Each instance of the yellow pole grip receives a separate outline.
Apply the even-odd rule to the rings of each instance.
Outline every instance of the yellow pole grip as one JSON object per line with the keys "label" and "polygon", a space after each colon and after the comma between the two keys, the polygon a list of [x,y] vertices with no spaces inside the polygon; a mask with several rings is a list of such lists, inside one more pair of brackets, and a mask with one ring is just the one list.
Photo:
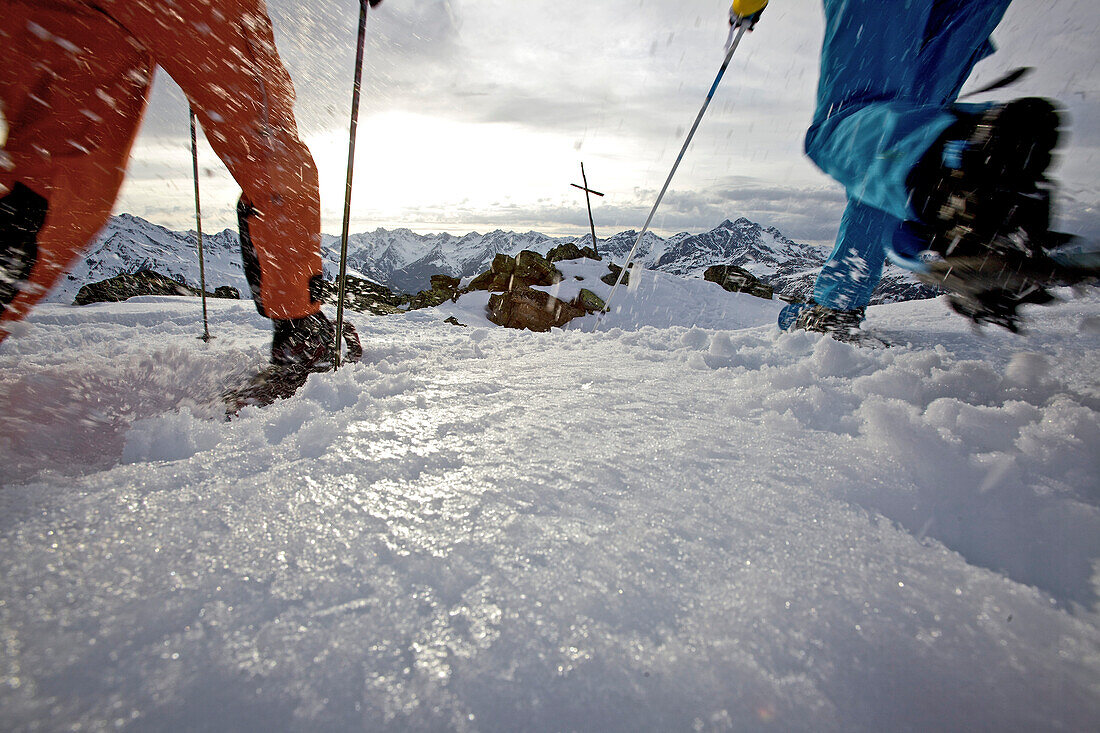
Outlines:
{"label": "yellow pole grip", "polygon": [[733,0],[731,10],[734,15],[747,18],[760,12],[767,6],[769,0]]}

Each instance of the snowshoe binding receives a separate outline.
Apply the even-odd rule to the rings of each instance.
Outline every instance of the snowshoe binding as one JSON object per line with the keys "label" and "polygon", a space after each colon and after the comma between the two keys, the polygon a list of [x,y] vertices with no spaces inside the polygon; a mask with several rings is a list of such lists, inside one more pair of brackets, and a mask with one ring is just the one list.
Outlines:
{"label": "snowshoe binding", "polygon": [[989,239],[1007,224],[1026,227],[1030,231],[1047,228],[1049,221],[1049,182],[1045,176],[1060,136],[1061,116],[1051,101],[1038,98],[1025,98],[991,108],[978,115],[960,113],[958,122],[950,127],[911,173],[908,182],[918,219],[930,228],[947,233],[960,232]]}
{"label": "snowshoe binding", "polygon": [[[280,399],[290,398],[306,382],[310,373],[331,371],[334,367],[337,349],[335,327],[322,312],[301,319],[275,320],[270,365],[258,373],[242,388],[229,390],[224,393],[227,419],[234,416],[246,406],[266,406]],[[356,362],[362,357],[363,351],[357,332],[346,320],[343,325],[343,334],[347,349],[346,362]]]}

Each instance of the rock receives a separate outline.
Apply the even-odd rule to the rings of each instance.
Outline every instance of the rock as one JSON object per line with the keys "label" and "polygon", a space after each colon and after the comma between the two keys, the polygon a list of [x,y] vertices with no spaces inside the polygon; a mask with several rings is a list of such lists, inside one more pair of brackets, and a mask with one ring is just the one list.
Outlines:
{"label": "rock", "polygon": [[230,286],[220,286],[215,289],[213,296],[215,298],[240,300],[240,293],[237,288]]}
{"label": "rock", "polygon": [[108,279],[83,286],[73,301],[73,305],[85,305],[98,302],[121,302],[133,297],[148,295],[193,296],[199,296],[201,291],[152,270],[143,270],[135,273],[124,273]]}
{"label": "rock", "polygon": [[496,255],[490,270],[476,277],[466,290],[487,290],[493,292],[501,292],[515,289],[524,286],[548,286],[556,284],[562,280],[563,276],[546,258],[531,250],[523,250],[515,258],[502,254]]}
{"label": "rock", "polygon": [[460,327],[467,328],[469,325],[459,322],[457,318],[453,316],[447,318],[444,322],[448,324]]}
{"label": "rock", "polygon": [[494,283],[494,274],[491,269],[475,277],[469,284],[466,289],[467,292],[478,291],[489,291],[493,290],[492,286]]}
{"label": "rock", "polygon": [[448,291],[454,292],[458,290],[460,283],[460,279],[443,274],[439,274],[430,276],[431,290]]}
{"label": "rock", "polygon": [[572,305],[583,310],[588,313],[603,311],[606,306],[604,300],[592,291],[587,289],[581,289],[580,294],[570,302]]}
{"label": "rock", "polygon": [[441,305],[445,302],[457,300],[460,279],[440,274],[431,276],[431,289],[422,291],[409,300],[408,310],[413,310]]}
{"label": "rock", "polygon": [[546,293],[527,286],[521,286],[512,290],[491,296],[487,308],[489,321],[505,327],[543,332],[555,327],[560,327],[574,318],[585,315],[585,310],[560,300]]}
{"label": "rock", "polygon": [[485,290],[495,292],[508,290],[511,286],[516,262],[514,258],[503,254],[497,254],[489,270],[474,278],[469,286],[468,290]]}
{"label": "rock", "polygon": [[718,265],[707,268],[704,274],[704,280],[715,282],[729,292],[743,292],[764,299],[773,299],[774,291],[772,287],[762,282],[751,273],[743,268],[731,265]]}
{"label": "rock", "polygon": [[[345,279],[345,307],[360,312],[369,312],[376,315],[390,315],[403,312],[399,306],[408,302],[409,296],[395,294],[388,288],[378,283],[348,275]],[[323,303],[336,304],[338,297],[338,286],[336,282],[325,282],[322,294]]]}
{"label": "rock", "polygon": [[496,254],[490,269],[494,272],[501,274],[511,274],[515,268],[516,258],[505,254]]}
{"label": "rock", "polygon": [[[621,267],[613,263],[609,263],[609,273],[601,278],[601,281],[608,285],[614,286],[619,276],[622,271]],[[629,285],[630,277],[630,273],[628,272],[621,283],[624,285]],[[630,268],[633,268],[635,263],[631,262]]]}
{"label": "rock", "polygon": [[602,259],[596,251],[591,247],[580,248],[574,243],[566,243],[554,248],[549,251],[546,257],[547,260],[552,263],[560,261],[587,258],[599,261]]}
{"label": "rock", "polygon": [[491,286],[493,279],[493,274],[492,269],[476,276],[469,284],[466,289],[468,291],[478,291],[491,290]]}
{"label": "rock", "polygon": [[529,250],[524,250],[517,255],[513,277],[521,283],[530,286],[549,286],[559,283],[563,278],[560,272],[544,257],[536,252]]}

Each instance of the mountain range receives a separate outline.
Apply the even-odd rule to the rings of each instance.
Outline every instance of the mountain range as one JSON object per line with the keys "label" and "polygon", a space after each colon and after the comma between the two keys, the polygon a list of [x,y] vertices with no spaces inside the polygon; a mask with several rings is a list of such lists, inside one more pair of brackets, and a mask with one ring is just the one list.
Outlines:
{"label": "mountain range", "polygon": [[[532,231],[519,233],[497,230],[484,234],[418,234],[407,229],[378,229],[349,236],[349,274],[382,283],[396,292],[414,293],[429,287],[429,276],[439,273],[466,279],[487,270],[496,254],[513,255],[527,248],[542,253],[569,241],[583,247],[592,244],[590,235],[555,237]],[[813,279],[828,253],[818,247],[794,242],[773,227],[765,228],[743,217],[734,221],[726,220],[710,231],[698,234],[680,233],[666,238],[647,232],[634,257],[640,266],[685,277],[700,277],[710,265],[735,265],[744,267],[786,297],[807,298],[812,289]],[[200,279],[195,232],[174,232],[127,213],[112,218],[85,255],[50,296],[53,301],[70,302],[81,286],[121,274],[151,269],[197,288]],[[240,259],[237,232],[228,229],[202,237],[207,290],[226,284],[247,295],[248,289]],[[882,303],[929,297],[936,293],[911,279],[903,270],[888,266],[871,302]],[[624,231],[596,243],[599,254],[620,264],[638,239],[637,231]],[[331,282],[339,273],[340,238],[322,234],[324,277]]]}

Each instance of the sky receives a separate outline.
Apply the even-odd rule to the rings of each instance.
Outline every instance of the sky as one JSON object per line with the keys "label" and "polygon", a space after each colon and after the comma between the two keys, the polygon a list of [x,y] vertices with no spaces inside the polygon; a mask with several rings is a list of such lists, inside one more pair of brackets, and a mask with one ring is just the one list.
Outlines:
{"label": "sky", "polygon": [[[607,194],[593,203],[600,236],[641,227],[720,66],[728,29],[725,0],[558,0],[552,3],[517,0],[388,0],[370,13],[352,209],[351,231],[404,227],[423,233],[531,229],[558,235],[587,231],[584,195],[575,188],[583,161],[591,186]],[[802,137],[812,115],[823,22],[821,0],[776,0],[741,46],[653,225],[658,234],[707,231],[727,218],[745,216],[799,241],[826,244],[834,238],[844,202],[843,189],[814,168],[802,153]],[[979,65],[967,88],[976,88],[1021,65],[1038,70],[1002,96],[1055,96],[1068,107],[1074,125],[1056,170],[1063,185],[1057,202],[1063,228],[1091,236],[1100,235],[1098,161],[1100,80],[1095,39],[1100,28],[1100,4],[1092,0],[1055,0],[1046,4],[1015,2],[994,37],[1001,52]],[[268,0],[280,51],[296,85],[299,126],[321,169],[323,231],[338,234],[341,225],[358,7],[354,0]],[[194,227],[187,113],[181,92],[161,72],[117,208],[177,230]],[[235,226],[234,203],[239,189],[208,147],[201,155],[204,230]]]}

